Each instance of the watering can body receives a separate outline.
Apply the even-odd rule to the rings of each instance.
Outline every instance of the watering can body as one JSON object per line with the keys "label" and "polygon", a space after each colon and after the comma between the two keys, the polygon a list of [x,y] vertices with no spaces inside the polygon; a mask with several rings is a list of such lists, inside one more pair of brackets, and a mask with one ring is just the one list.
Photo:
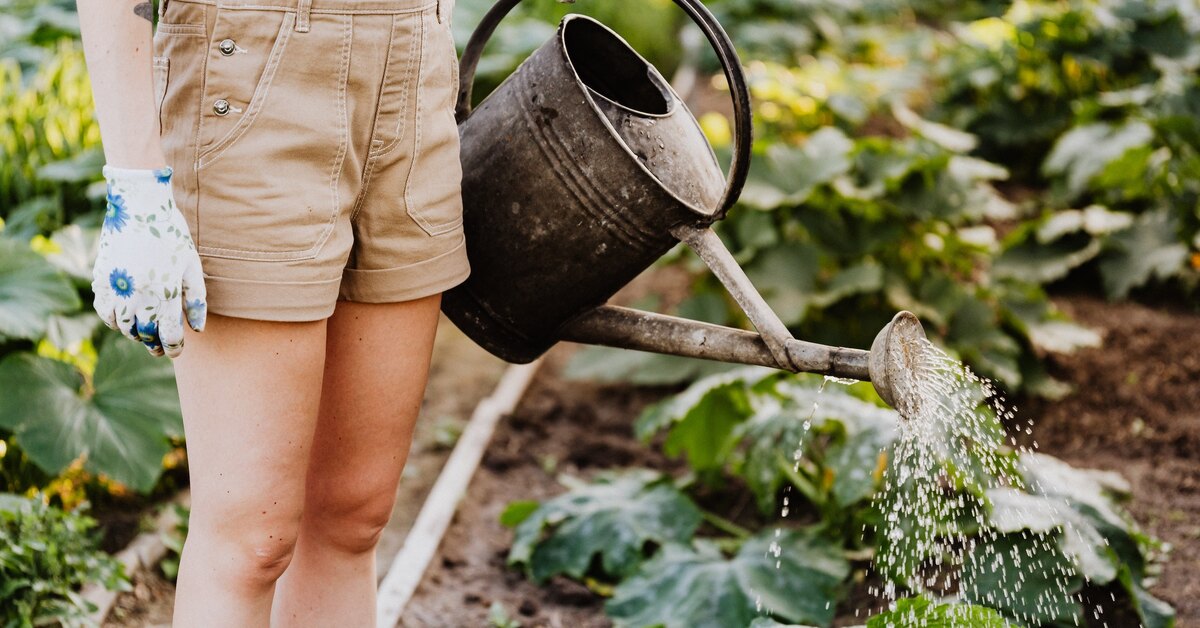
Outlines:
{"label": "watering can body", "polygon": [[472,270],[466,282],[444,294],[444,310],[454,323],[489,351],[511,362],[529,362],[560,340],[562,325],[598,306],[677,243],[672,226],[708,222],[724,188],[724,176],[695,119],[662,76],[613,32],[592,19],[572,14],[561,22],[556,36],[536,51],[460,124],[465,229]]}
{"label": "watering can body", "polygon": [[[733,102],[733,151],[728,173],[723,177],[712,150],[691,113],[663,77],[614,32],[589,17],[568,14],[555,33],[472,112],[470,102],[474,73],[485,44],[501,20],[522,0],[498,0],[474,32],[462,56],[456,116],[459,122],[466,243],[472,271],[465,282],[443,294],[442,311],[466,334],[490,352],[510,362],[531,362],[560,340],[565,340],[871,380],[884,400],[904,411],[911,410],[924,333],[914,315],[902,311],[880,332],[870,352],[805,342],[792,337],[709,226],[722,218],[738,197],[748,172],[751,124],[748,88],[732,42],[700,0],[675,0],[707,38],[721,64]],[[758,333],[604,304],[617,291],[680,241],[691,247],[729,291]]]}

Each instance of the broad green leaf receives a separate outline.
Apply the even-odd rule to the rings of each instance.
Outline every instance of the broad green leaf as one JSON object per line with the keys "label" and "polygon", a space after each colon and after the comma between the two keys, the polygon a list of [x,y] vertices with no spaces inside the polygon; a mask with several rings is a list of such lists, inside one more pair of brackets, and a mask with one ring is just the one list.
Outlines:
{"label": "broad green leaf", "polygon": [[182,436],[182,422],[173,372],[169,363],[149,355],[142,346],[112,333],[101,346],[91,391],[80,374],[72,365],[23,352],[9,355],[0,364],[0,418],[0,426],[13,431],[18,443],[34,463],[49,473],[57,474],[83,455],[85,469],[108,476],[143,492],[152,488],[162,469],[162,457],[171,449],[167,438]]}
{"label": "broad green leaf", "polygon": [[1030,342],[1038,349],[1050,352],[1068,354],[1080,348],[1092,348],[1099,347],[1101,343],[1101,338],[1098,332],[1090,328],[1063,320],[1051,320],[1030,325],[1027,330]]}
{"label": "broad green leaf", "polygon": [[1099,264],[1106,291],[1110,298],[1124,298],[1131,289],[1145,284],[1152,279],[1165,280],[1181,272],[1188,258],[1188,247],[1179,240],[1175,220],[1167,209],[1159,209],[1140,215],[1132,228],[1114,234],[1111,238],[1111,250],[1106,252]]}
{"label": "broad green leaf", "polygon": [[954,628],[967,625],[972,628],[1007,628],[1011,625],[1004,617],[994,610],[986,607],[964,604],[936,604],[924,597],[897,599],[894,609],[869,617],[865,628]]}
{"label": "broad green leaf", "polygon": [[747,417],[751,412],[746,390],[762,379],[775,375],[776,371],[763,367],[744,367],[709,376],[695,382],[682,393],[647,408],[635,422],[635,434],[639,440],[647,441],[659,432],[684,422],[707,423],[720,418],[707,416],[724,412],[736,416],[735,422]]}
{"label": "broad green leaf", "polygon": [[30,339],[37,339],[45,333],[48,318],[54,314],[75,311],[81,304],[77,291],[66,278],[41,256],[23,243],[6,238],[0,238],[0,339],[7,337]]}
{"label": "broad green leaf", "polygon": [[1121,157],[1126,151],[1144,146],[1153,139],[1153,130],[1146,122],[1134,121],[1117,126],[1102,122],[1076,127],[1060,137],[1047,157],[1042,169],[1046,175],[1066,175],[1067,190],[1073,198],[1087,189],[1089,182],[1111,162]]}
{"label": "broad green leaf", "polygon": [[1119,564],[1118,558],[1107,546],[1105,536],[1073,507],[1067,499],[1027,494],[1015,489],[997,488],[986,491],[991,507],[988,522],[993,529],[1003,533],[1026,531],[1044,534],[1060,531],[1060,549],[1074,564],[1074,572],[1099,584],[1108,583],[1116,577]]}
{"label": "broad green leaf", "polygon": [[836,545],[810,531],[785,530],[778,534],[772,529],[745,540],[734,556],[726,557],[711,543],[699,539],[690,546],[673,544],[666,546],[632,576],[620,583],[605,608],[617,628],[639,628],[653,626],[668,628],[724,628],[749,625],[757,616],[765,614],[780,620],[826,626],[832,621],[842,585],[851,568]]}
{"label": "broad green leaf", "polygon": [[1080,583],[1067,557],[1058,549],[1059,545],[1056,535],[1021,532],[977,540],[964,558],[959,589],[963,601],[996,609],[1008,616],[1035,625],[1058,622],[1070,623],[1082,619],[1082,607],[1076,596]]}
{"label": "broad green leaf", "polygon": [[761,209],[773,209],[782,205],[792,205],[803,203],[818,185],[829,182],[836,177],[849,171],[851,167],[850,157],[854,144],[843,132],[834,127],[824,127],[813,134],[802,147],[793,147],[780,143],[770,144],[764,154],[751,161],[751,170],[740,198],[743,203]]}
{"label": "broad green leaf", "polygon": [[1156,598],[1135,582],[1134,578],[1129,569],[1123,567],[1119,575],[1119,580],[1130,596],[1133,607],[1141,620],[1144,628],[1174,628],[1176,611],[1168,604]]}
{"label": "broad green leaf", "polygon": [[1101,240],[1090,238],[1067,238],[1044,244],[1032,240],[1004,250],[993,262],[993,271],[997,277],[1044,283],[1050,283],[1066,277],[1070,271],[1090,261],[1100,254],[1102,247]]}
{"label": "broad green leaf", "polygon": [[616,474],[604,474],[594,481],[545,502],[517,525],[507,563],[523,566],[530,577],[539,582],[560,573],[579,579],[585,576],[597,556],[603,573],[609,577],[620,578],[631,574],[644,559],[652,544],[681,543],[691,538],[700,522],[700,512],[690,499],[673,486],[670,479],[648,470],[634,470]]}
{"label": "broad green leaf", "polygon": [[76,225],[69,225],[52,234],[50,241],[55,250],[46,254],[46,258],[52,264],[78,281],[90,284],[92,277],[92,268],[97,254],[98,232],[94,229],[84,229]]}
{"label": "broad green leaf", "polygon": [[752,283],[760,292],[773,310],[785,324],[794,325],[804,321],[810,307],[815,305],[813,296],[816,291],[816,278],[820,269],[818,255],[812,247],[797,246],[793,244],[783,244],[761,251],[746,271]]}
{"label": "broad green leaf", "polygon": [[738,442],[736,453],[732,458],[732,470],[746,481],[765,515],[777,511],[776,497],[778,489],[790,480],[783,466],[792,466],[797,457],[807,461],[820,461],[821,480],[838,506],[849,506],[874,494],[880,479],[877,475],[882,457],[886,460],[885,448],[895,440],[898,419],[894,412],[854,397],[838,386],[828,384],[820,393],[817,384],[788,379],[777,385],[775,397],[755,397],[758,401],[754,415],[736,427],[733,438]]}

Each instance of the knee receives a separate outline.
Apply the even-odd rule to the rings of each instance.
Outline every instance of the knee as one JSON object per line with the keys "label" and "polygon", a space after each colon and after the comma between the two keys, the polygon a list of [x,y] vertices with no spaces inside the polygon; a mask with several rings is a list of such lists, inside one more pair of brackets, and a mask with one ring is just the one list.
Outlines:
{"label": "knee", "polygon": [[322,544],[347,553],[357,554],[373,551],[390,519],[395,499],[395,486],[373,486],[367,481],[358,486],[344,490],[324,491],[306,498],[304,528],[304,533],[316,538]]}
{"label": "knee", "polygon": [[190,525],[187,542],[196,542],[195,552],[207,557],[200,560],[209,563],[211,572],[217,573],[236,589],[247,591],[261,590],[274,584],[290,564],[299,534],[299,516],[282,519],[273,517],[263,517],[258,521],[235,518],[217,522],[199,522],[194,520]]}

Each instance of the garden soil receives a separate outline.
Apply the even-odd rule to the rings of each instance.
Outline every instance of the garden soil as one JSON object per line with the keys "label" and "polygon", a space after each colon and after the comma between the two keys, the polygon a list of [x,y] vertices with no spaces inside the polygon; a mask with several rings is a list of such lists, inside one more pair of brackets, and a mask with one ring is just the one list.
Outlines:
{"label": "garden soil", "polygon": [[[1144,528],[1174,548],[1152,592],[1177,608],[1179,628],[1200,627],[1200,349],[1200,315],[1128,303],[1114,304],[1087,297],[1065,297],[1056,301],[1078,321],[1104,333],[1104,346],[1049,360],[1053,374],[1074,386],[1074,393],[1059,401],[1016,400],[1020,416],[1034,417],[1034,439],[1040,450],[1062,458],[1075,465],[1116,471],[1128,478],[1134,494],[1127,507]],[[632,437],[632,422],[646,405],[674,391],[663,389],[642,389],[564,381],[559,374],[572,348],[564,345],[554,349],[518,408],[498,426],[497,431],[434,561],[403,616],[402,627],[489,626],[489,610],[496,603],[524,627],[609,627],[603,613],[603,598],[582,585],[559,576],[540,588],[505,565],[512,532],[497,522],[509,501],[549,498],[565,490],[554,478],[561,473],[585,478],[606,467],[646,466],[678,471],[680,466]],[[859,586],[839,611],[838,625],[862,624],[861,609],[878,606]]]}

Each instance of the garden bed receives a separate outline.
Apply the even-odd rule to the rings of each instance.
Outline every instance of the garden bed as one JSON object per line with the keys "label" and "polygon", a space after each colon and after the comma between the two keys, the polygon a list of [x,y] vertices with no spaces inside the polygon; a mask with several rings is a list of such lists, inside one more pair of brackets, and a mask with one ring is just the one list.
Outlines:
{"label": "garden bed", "polygon": [[[1096,327],[1106,335],[1104,347],[1053,360],[1054,373],[1077,387],[1075,393],[1058,402],[1016,401],[1022,415],[1034,417],[1034,435],[1042,450],[1080,466],[1120,471],[1131,483],[1134,496],[1128,507],[1143,527],[1175,548],[1152,593],[1176,607],[1178,626],[1200,625],[1200,470],[1195,463],[1200,457],[1200,357],[1193,348],[1200,345],[1200,316],[1131,304],[1112,304],[1096,299],[1070,297],[1058,301],[1082,323]],[[678,465],[632,438],[632,423],[643,407],[673,391],[565,382],[559,373],[572,347],[557,347],[516,411],[500,426],[431,568],[406,611],[402,624],[407,627],[486,625],[492,604],[498,603],[523,626],[609,626],[602,609],[604,599],[582,585],[559,576],[540,588],[504,564],[513,533],[497,521],[509,501],[546,498],[564,491],[554,478],[560,473],[589,477],[602,468],[640,466],[671,470]],[[862,609],[876,607],[877,601],[859,592],[839,609],[838,626],[862,623]]]}

